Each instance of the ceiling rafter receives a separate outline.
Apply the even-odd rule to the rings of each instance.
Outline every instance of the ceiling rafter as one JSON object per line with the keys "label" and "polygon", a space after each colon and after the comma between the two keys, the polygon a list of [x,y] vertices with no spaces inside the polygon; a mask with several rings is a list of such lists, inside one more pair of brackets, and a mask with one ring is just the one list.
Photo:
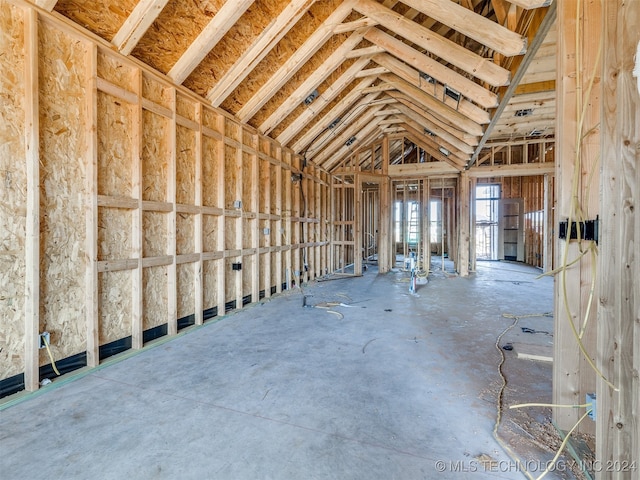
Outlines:
{"label": "ceiling rafter", "polygon": [[168,2],[168,0],[140,0],[136,5],[131,13],[127,18],[113,38],[111,43],[124,55],[129,55],[149,28],[158,17]]}
{"label": "ceiling rafter", "polygon": [[253,0],[234,0],[233,2],[227,1],[223,5],[197,37],[174,65],[168,73],[168,76],[177,84],[182,84],[184,81],[222,38],[235,23],[255,1]]}
{"label": "ceiling rafter", "polygon": [[491,20],[451,1],[446,2],[435,0],[403,0],[403,3],[416,9],[447,26],[506,56],[520,55],[526,53],[527,42],[526,38]]}
{"label": "ceiling rafter", "polygon": [[[405,94],[407,98],[413,102],[417,102],[425,107],[432,114],[444,121],[449,122],[453,125],[457,125],[471,135],[481,136],[485,132],[481,126],[453,108],[423,92],[422,90],[403,80],[394,74],[385,74],[380,78],[393,84],[397,90]],[[388,93],[393,96],[392,92]]]}
{"label": "ceiling rafter", "polygon": [[470,100],[486,108],[493,108],[498,105],[497,95],[432,58],[419,52],[412,47],[374,27],[365,35],[366,39],[383,48],[391,55],[396,57],[408,64],[413,65],[439,82],[449,86],[457,91]]}
{"label": "ceiling rafter", "polygon": [[[420,148],[424,150],[433,158],[440,162],[445,163],[453,167],[458,171],[463,170],[463,161],[454,157],[445,155],[439,150],[439,146],[433,143],[430,139],[410,125],[404,123],[404,128],[406,129],[408,138]],[[435,163],[433,162],[423,162],[426,163]]]}
{"label": "ceiling rafter", "polygon": [[[338,68],[344,60],[346,53],[354,49],[362,40],[369,27],[357,30],[351,34],[347,40],[339,47],[312,73],[298,87],[259,127],[260,132],[268,134],[294,110],[309,94]],[[355,78],[355,74],[365,66],[363,65],[355,71],[350,71],[351,76],[345,86]]]}
{"label": "ceiling rafter", "polygon": [[354,1],[348,0],[340,5],[304,43],[251,98],[237,113],[238,118],[243,122],[247,122],[253,116],[324,44],[333,34],[333,29],[335,25],[340,24],[351,12]]}
{"label": "ceiling rafter", "polygon": [[35,0],[35,4],[41,8],[50,12],[54,10],[56,4],[57,4],[58,0]]}
{"label": "ceiling rafter", "polygon": [[[420,77],[420,72],[407,64],[389,54],[384,53],[373,57],[373,61],[382,66],[386,67],[389,71],[394,73],[399,77],[432,96],[437,100],[441,100],[445,94],[443,85],[437,82],[433,84],[428,83]],[[490,120],[489,112],[477,106],[465,98],[461,98],[457,110],[470,118],[477,123],[482,124],[488,124]]]}
{"label": "ceiling rafter", "polygon": [[310,7],[314,4],[316,0],[292,0],[273,22],[260,34],[231,67],[208,92],[207,99],[216,107],[223,103],[228,96],[264,58],[298,21]]}
{"label": "ceiling rafter", "polygon": [[336,152],[345,147],[345,142],[353,136],[365,136],[371,127],[378,127],[374,121],[376,118],[373,114],[384,106],[382,105],[373,105],[360,112],[352,122],[346,126],[342,132],[336,135],[334,139],[324,146],[318,154],[314,155],[314,161],[323,167],[326,160],[333,156]]}
{"label": "ceiling rafter", "polygon": [[276,139],[278,141],[283,144],[287,144],[303,127],[313,120],[324,107],[333,100],[356,78],[358,73],[369,63],[369,57],[363,57],[357,61],[346,71],[330,86],[302,113],[297,117],[295,121],[285,128]]}
{"label": "ceiling rafter", "polygon": [[376,122],[371,122],[363,127],[357,132],[360,138],[358,139],[354,145],[348,146],[344,144],[338,145],[338,149],[329,157],[325,163],[327,170],[331,170],[346,157],[361,147],[358,147],[371,141],[371,137],[374,136],[379,135],[379,128]]}
{"label": "ceiling rafter", "polygon": [[494,63],[491,59],[484,58],[469,50],[407,18],[372,0],[358,0],[354,7],[358,12],[375,20],[385,27],[433,54],[466,72],[496,87],[509,84],[511,72]]}
{"label": "ceiling rafter", "polygon": [[[372,79],[367,78],[362,80],[346,95],[334,106],[320,118],[313,125],[305,134],[292,145],[292,149],[297,152],[301,152],[305,148],[327,128],[333,121],[342,116],[344,111],[349,108],[360,98],[362,98],[362,90],[372,84]],[[293,128],[297,131],[291,137],[292,140],[305,126],[302,122]]]}
{"label": "ceiling rafter", "polygon": [[[470,155],[460,151],[447,143],[436,140],[432,137],[424,133],[422,126],[419,121],[417,121],[407,116],[404,123],[406,128],[417,136],[421,138],[425,145],[430,146],[434,151],[438,151],[439,153],[453,162],[461,168],[465,166]],[[450,154],[446,155],[438,149],[442,147]]]}

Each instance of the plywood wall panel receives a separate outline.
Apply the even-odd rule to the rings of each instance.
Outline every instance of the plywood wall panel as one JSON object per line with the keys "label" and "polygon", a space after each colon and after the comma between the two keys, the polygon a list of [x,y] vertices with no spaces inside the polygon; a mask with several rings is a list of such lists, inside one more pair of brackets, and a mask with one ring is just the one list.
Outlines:
{"label": "plywood wall panel", "polygon": [[195,215],[191,214],[179,213],[176,216],[176,253],[179,255],[193,253],[195,252]]}
{"label": "plywood wall panel", "polygon": [[217,293],[217,278],[219,266],[221,262],[220,260],[203,261],[203,309],[205,310],[216,307],[218,302]]}
{"label": "plywood wall panel", "polygon": [[142,222],[143,232],[143,257],[149,257],[162,256],[167,254],[168,246],[167,223],[167,214],[158,212],[143,212],[143,218]]}
{"label": "plywood wall panel", "polygon": [[[86,330],[84,310],[85,286],[84,280],[85,230],[84,223],[77,220],[84,218],[84,203],[86,183],[84,176],[84,166],[87,143],[82,126],[86,123],[84,102],[86,45],[41,21],[39,25],[40,150],[41,200],[40,211],[41,271],[41,329],[51,332],[51,347],[54,357],[60,359],[85,351],[86,345]],[[49,363],[48,357],[41,352],[41,364]]]}
{"label": "plywood wall panel", "polygon": [[151,267],[143,269],[143,284],[144,288],[143,295],[143,330],[147,330],[154,327],[167,323],[168,313],[168,307],[167,294],[168,288],[167,277],[167,266],[160,266],[158,267]]}
{"label": "plywood wall panel", "polygon": [[133,91],[133,86],[136,85],[135,79],[136,75],[136,69],[121,59],[109,53],[99,50],[97,58],[97,71],[98,77],[126,90]]}
{"label": "plywood wall panel", "polygon": [[159,201],[167,201],[168,170],[171,153],[169,146],[170,132],[171,125],[170,120],[152,112],[145,110],[143,113],[143,143],[142,154],[143,168],[142,197],[144,200]]}
{"label": "plywood wall panel", "polygon": [[203,246],[203,252],[214,252],[218,251],[223,248],[217,244],[217,234],[219,219],[219,217],[210,215],[203,215],[202,224],[203,240],[202,244]]}
{"label": "plywood wall panel", "polygon": [[172,108],[173,98],[173,89],[170,87],[160,82],[148,75],[143,75],[142,88],[142,96],[146,99],[150,100],[154,103],[169,109]]}
{"label": "plywood wall panel", "polygon": [[24,81],[25,60],[23,51],[24,45],[24,24],[22,10],[0,0],[0,126],[0,209],[0,285],[2,286],[0,296],[0,317],[2,321],[0,332],[0,380],[24,372],[24,295],[25,261],[26,169],[24,128],[24,104],[25,100]]}
{"label": "plywood wall panel", "polygon": [[132,147],[133,137],[132,106],[123,101],[102,92],[98,92],[97,100],[98,116],[98,194],[116,196],[131,196],[132,188]]}
{"label": "plywood wall panel", "polygon": [[223,206],[218,204],[218,179],[222,172],[221,164],[222,160],[218,154],[218,143],[222,140],[216,140],[207,136],[202,136],[202,199],[203,205],[217,207],[221,208]]}
{"label": "plywood wall panel", "polygon": [[117,271],[113,272],[106,272],[100,273],[98,277],[99,287],[99,337],[100,345],[119,340],[127,337],[131,335],[132,304],[131,271]]}
{"label": "plywood wall panel", "polygon": [[132,225],[133,219],[131,210],[100,207],[98,213],[98,261],[126,259],[131,257],[132,247]]}
{"label": "plywood wall panel", "polygon": [[176,203],[181,204],[195,205],[195,176],[196,154],[196,134],[194,131],[178,125],[176,129]]}
{"label": "plywood wall panel", "polygon": [[177,306],[177,317],[182,318],[195,313],[195,270],[197,265],[192,263],[183,264],[177,265],[177,297],[178,301]]}

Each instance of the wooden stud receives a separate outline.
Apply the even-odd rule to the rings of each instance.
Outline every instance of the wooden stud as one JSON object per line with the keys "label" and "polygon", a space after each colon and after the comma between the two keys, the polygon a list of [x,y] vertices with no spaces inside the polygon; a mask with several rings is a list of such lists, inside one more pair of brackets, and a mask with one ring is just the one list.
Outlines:
{"label": "wooden stud", "polygon": [[[134,9],[122,25],[112,40],[113,45],[124,55],[129,55],[133,50],[148,29],[159,15],[168,2],[168,0],[139,0]],[[54,1],[52,0],[40,0],[43,1]]]}
{"label": "wooden stud", "polygon": [[[204,287],[203,238],[203,218],[202,209],[198,208],[199,212],[195,215],[194,234],[194,245],[195,253],[199,255],[199,258],[195,265],[195,276],[194,280],[195,300],[195,325],[202,325],[204,322]],[[203,180],[202,125],[202,103],[198,102],[196,105],[196,110],[195,115],[197,120],[198,128],[196,132],[195,145],[195,207],[203,207]]]}
{"label": "wooden stud", "polygon": [[[168,248],[168,255],[172,258],[172,262],[167,266],[167,294],[168,326],[167,330],[169,336],[177,334],[177,267],[176,256],[176,219],[177,214],[176,205],[176,141],[176,121],[175,114],[171,120],[169,144],[170,153],[167,177],[167,200],[172,206],[172,210],[168,214],[167,228]],[[176,92],[175,88],[170,88],[172,110],[175,111],[176,99]]]}
{"label": "wooden stud", "polygon": [[135,72],[135,83],[136,101],[132,106],[132,125],[133,129],[131,158],[132,166],[131,196],[136,202],[135,209],[132,213],[132,248],[131,255],[136,261],[136,267],[132,272],[132,282],[131,286],[132,306],[131,332],[133,349],[141,349],[144,345],[143,335],[144,327],[144,293],[143,246],[144,242],[143,221],[143,163],[142,159],[143,139],[143,128],[142,119],[143,115],[142,100],[142,71],[138,69]]}
{"label": "wooden stud", "polygon": [[36,391],[39,387],[39,354],[40,312],[40,162],[39,129],[38,44],[38,14],[33,8],[24,9],[25,65],[25,140],[27,189],[26,198],[25,272],[25,369],[24,376],[26,391]]}
{"label": "wooden stud", "polygon": [[[218,173],[216,189],[217,191],[217,206],[225,210],[225,202],[226,188],[231,188],[231,186],[227,186],[225,182],[226,167],[225,162],[225,151],[224,136],[216,141],[217,152],[216,157],[219,163],[217,168]],[[226,278],[226,262],[225,258],[221,258],[217,262],[216,280],[217,314],[220,318],[226,314],[226,290],[225,286]],[[216,238],[217,249],[221,252],[225,252],[225,225],[226,215],[218,215]],[[216,113],[216,123],[217,131],[224,134],[226,127],[226,119],[222,114]]]}
{"label": "wooden stud", "polygon": [[86,344],[87,366],[94,367],[99,364],[99,316],[98,307],[99,303],[97,262],[98,258],[98,214],[97,197],[98,173],[97,102],[97,48],[94,44],[87,48],[86,61],[86,112],[87,124],[85,128],[86,142],[86,187],[85,210],[86,238],[85,246],[86,252],[85,289],[85,311],[87,326],[87,337]]}
{"label": "wooden stud", "polygon": [[[639,149],[640,141],[640,93],[637,86],[639,78],[633,78],[632,72],[640,63],[640,58],[635,54],[640,38],[639,33],[640,3],[617,0],[603,3],[603,96],[601,100],[602,112],[602,161],[601,234],[599,246],[598,271],[601,280],[596,296],[598,300],[597,363],[605,377],[597,379],[596,392],[596,459],[603,465],[613,467],[600,469],[596,474],[597,479],[631,479],[637,476],[636,468],[640,463],[640,424],[637,419],[640,408],[640,325],[638,318],[640,299],[637,274],[640,255],[640,224],[636,210],[640,191]],[[606,383],[604,378],[616,387],[618,392]]]}

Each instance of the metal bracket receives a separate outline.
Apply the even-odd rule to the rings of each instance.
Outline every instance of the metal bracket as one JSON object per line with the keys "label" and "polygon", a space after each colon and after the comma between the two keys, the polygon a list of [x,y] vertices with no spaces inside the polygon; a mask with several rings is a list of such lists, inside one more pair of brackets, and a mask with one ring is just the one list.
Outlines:
{"label": "metal bracket", "polygon": [[[599,216],[594,220],[589,220],[581,222],[572,222],[569,238],[571,240],[581,238],[579,239],[594,241],[598,245],[599,237]],[[559,233],[558,235],[560,239],[567,239],[568,224],[568,220],[559,223]],[[578,224],[580,234],[578,237]]]}

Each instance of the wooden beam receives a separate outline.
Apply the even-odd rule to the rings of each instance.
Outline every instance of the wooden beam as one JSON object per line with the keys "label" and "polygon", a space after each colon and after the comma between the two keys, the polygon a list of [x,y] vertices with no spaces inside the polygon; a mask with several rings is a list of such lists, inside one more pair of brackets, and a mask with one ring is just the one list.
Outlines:
{"label": "wooden beam", "polygon": [[[341,45],[312,73],[299,86],[259,127],[260,131],[267,135],[295,109],[309,94],[316,86],[321,84],[335,69],[341,65],[344,60],[344,55],[360,43],[367,29],[363,29],[352,33],[346,41]],[[347,85],[354,79],[357,72],[361,70],[364,65],[361,65],[362,61],[358,62],[359,67],[353,68],[349,68],[346,76],[340,78],[343,82],[343,88]],[[364,60],[368,60],[365,56]]]}
{"label": "wooden beam", "polygon": [[316,0],[291,0],[274,21],[269,24],[253,42],[249,48],[244,52],[212,88],[208,92],[207,97],[215,107],[219,106],[228,96],[246,77],[255,67],[292,28]]}
{"label": "wooden beam", "polygon": [[439,124],[421,114],[420,109],[412,104],[405,104],[402,99],[400,103],[396,108],[407,117],[416,123],[418,130],[422,130],[422,134],[428,134],[423,130],[426,128],[434,134],[439,141],[443,141],[445,148],[462,152],[466,156],[470,156],[474,151],[473,146],[453,135]]}
{"label": "wooden beam", "polygon": [[390,73],[390,71],[385,67],[373,67],[375,68],[364,69],[359,72],[355,75],[355,78],[361,78],[371,76],[377,76],[386,73]]}
{"label": "wooden beam", "polygon": [[[358,0],[354,7],[358,12],[376,20],[383,26],[466,72],[494,86],[509,85],[510,75],[509,71],[449,40],[387,8],[372,0]],[[444,78],[435,77],[443,83],[447,83]]]}
{"label": "wooden beam", "polygon": [[132,241],[131,255],[137,264],[132,272],[131,287],[132,306],[131,323],[132,349],[141,349],[144,345],[144,264],[144,227],[143,174],[144,164],[143,159],[144,138],[142,97],[143,87],[143,72],[137,69],[133,80],[136,97],[132,107],[131,173],[131,195],[135,201],[136,205],[132,213],[131,237]]}
{"label": "wooden beam", "polygon": [[513,93],[514,96],[524,94],[555,91],[556,89],[556,84],[555,80],[548,80],[534,83],[520,84],[516,87]]}
{"label": "wooden beam", "polygon": [[[382,106],[376,105],[367,109],[365,113],[361,114],[358,119],[351,124],[322,150],[319,154],[312,157],[313,161],[329,171],[333,165],[340,162],[345,155],[354,150],[361,144],[362,139],[378,126],[375,121],[374,113],[379,110]],[[345,145],[346,141],[353,136],[356,136],[356,143],[349,146]]]}
{"label": "wooden beam", "polygon": [[494,111],[492,121],[487,127],[482,138],[479,143],[469,165],[471,166],[477,159],[483,147],[489,138],[495,126],[500,119],[502,113],[508,104],[519,82],[526,72],[528,66],[535,56],[538,49],[542,44],[548,32],[554,24],[556,18],[557,4],[555,1],[548,8],[531,44],[527,52],[518,67],[511,84],[506,90],[497,109]]}
{"label": "wooden beam", "polygon": [[[638,286],[638,262],[640,258],[640,223],[636,209],[640,198],[640,96],[637,73],[632,73],[640,63],[636,50],[640,39],[640,2],[614,0],[603,3],[603,50],[604,66],[602,70],[603,92],[600,100],[602,137],[601,153],[602,175],[600,208],[602,228],[599,245],[598,273],[601,280],[595,296],[598,300],[597,343],[597,363],[605,377],[596,379],[596,457],[601,464],[617,466],[609,473],[602,469],[595,474],[597,479],[631,479],[637,476],[636,468],[640,463],[640,424],[637,419],[640,408],[640,326],[638,314],[640,310],[640,290]],[[619,390],[614,390],[605,382],[605,378]],[[632,468],[619,468],[631,464]]]}
{"label": "wooden beam", "polygon": [[345,58],[356,58],[364,56],[368,56],[383,53],[386,51],[383,48],[375,45],[371,46],[357,49],[354,49],[346,54]]}
{"label": "wooden beam", "polygon": [[478,165],[468,170],[471,177],[480,178],[496,176],[508,177],[553,174],[555,173],[555,166],[553,162],[548,162],[544,163],[517,164],[511,165]]}
{"label": "wooden beam", "polygon": [[56,4],[57,4],[58,0],[35,0],[35,4],[39,7],[50,12],[54,10]]}
{"label": "wooden beam", "polygon": [[333,29],[334,34],[339,34],[357,30],[361,28],[374,26],[378,24],[375,20],[365,17],[356,20],[341,24],[337,26]]}
{"label": "wooden beam", "polygon": [[447,85],[469,99],[486,108],[492,108],[498,105],[497,95],[478,84],[449,68],[432,58],[419,52],[402,41],[387,34],[377,28],[373,28],[365,35],[366,39],[383,48],[389,53],[409,65],[413,66],[432,77],[443,85]]}
{"label": "wooden beam", "polygon": [[461,277],[469,277],[470,241],[471,236],[470,231],[470,206],[471,202],[470,193],[470,179],[468,173],[463,171],[460,176],[459,181],[460,188],[458,194],[459,216],[457,224],[459,245],[458,250],[458,258],[456,264],[456,270]]}
{"label": "wooden beam", "polygon": [[435,99],[407,82],[392,74],[383,75],[383,79],[391,82],[401,94],[388,90],[387,95],[397,99],[403,98],[413,103],[417,103],[422,106],[432,115],[441,120],[464,131],[467,135],[480,136],[484,133],[482,127],[451,107]]}
{"label": "wooden beam", "polygon": [[183,82],[245,12],[254,2],[254,0],[235,0],[225,2],[212,19],[174,65],[168,73],[168,76],[177,84],[182,84]]}
{"label": "wooden beam", "polygon": [[411,141],[424,150],[432,157],[436,159],[450,164],[456,168],[459,171],[463,169],[466,160],[451,153],[451,152],[447,155],[440,151],[440,145],[429,137],[409,122],[405,122],[404,126],[407,132],[407,138],[411,139]]}
{"label": "wooden beam", "polygon": [[[299,154],[306,148],[308,149],[311,143],[316,141],[321,142],[319,137],[325,129],[326,131],[329,125],[337,119],[341,118],[344,112],[356,102],[362,95],[362,90],[371,84],[371,79],[363,79],[328,112],[321,118],[303,135],[292,145],[292,149]],[[373,94],[369,99],[370,102],[378,96]]]}
{"label": "wooden beam", "polygon": [[440,162],[430,162],[411,164],[405,164],[389,165],[389,175],[391,179],[402,178],[419,178],[444,175],[453,176],[457,176],[460,172],[458,169],[448,163],[442,161]]}
{"label": "wooden beam", "polygon": [[526,38],[487,18],[451,1],[445,2],[434,0],[402,0],[406,5],[410,6],[449,27],[506,56],[523,55],[526,51],[527,42]]}
{"label": "wooden beam", "polygon": [[98,208],[97,204],[98,182],[98,141],[97,128],[98,118],[97,95],[97,45],[87,46],[85,73],[86,77],[86,101],[85,105],[87,122],[85,129],[86,146],[85,171],[86,190],[85,203],[85,222],[86,234],[85,245],[86,253],[85,276],[85,312],[87,333],[86,346],[87,366],[94,367],[99,364],[99,315],[98,272],[97,268],[98,254]]}
{"label": "wooden beam", "polygon": [[[297,117],[276,139],[280,144],[285,145],[293,138],[316,117],[318,112],[322,111],[326,105],[334,100],[357,76],[358,72],[369,63],[369,58],[365,57],[357,61],[350,67],[329,87],[324,91],[320,97],[315,100],[313,104]],[[306,91],[308,94],[308,86]]]}
{"label": "wooden beam", "polygon": [[160,14],[168,2],[168,0],[140,0],[120,28],[112,40],[112,44],[124,55],[129,55],[149,28]]}
{"label": "wooden beam", "polygon": [[351,13],[352,7],[352,1],[347,0],[338,7],[323,23],[304,43],[253,96],[250,100],[245,103],[242,108],[238,111],[237,115],[241,122],[245,123],[298,71],[324,44],[333,34],[333,29],[335,25],[339,24]]}
{"label": "wooden beam", "polygon": [[[383,53],[373,57],[373,61],[384,67],[399,77],[440,101],[444,98],[445,92],[444,86],[439,83],[431,84],[420,77],[420,72],[404,62],[389,54]],[[488,112],[463,97],[460,101],[457,107],[457,111],[468,117],[476,123],[481,124],[486,124],[490,123],[490,117]],[[495,102],[497,105],[497,96]]]}
{"label": "wooden beam", "polygon": [[25,360],[24,381],[26,391],[36,391],[39,387],[39,350],[40,316],[40,176],[39,107],[38,64],[39,60],[38,43],[38,12],[30,7],[24,11],[24,44],[25,60],[24,73],[25,95],[24,106],[25,120],[26,194],[25,250],[25,289],[24,308],[25,314],[24,337]]}

